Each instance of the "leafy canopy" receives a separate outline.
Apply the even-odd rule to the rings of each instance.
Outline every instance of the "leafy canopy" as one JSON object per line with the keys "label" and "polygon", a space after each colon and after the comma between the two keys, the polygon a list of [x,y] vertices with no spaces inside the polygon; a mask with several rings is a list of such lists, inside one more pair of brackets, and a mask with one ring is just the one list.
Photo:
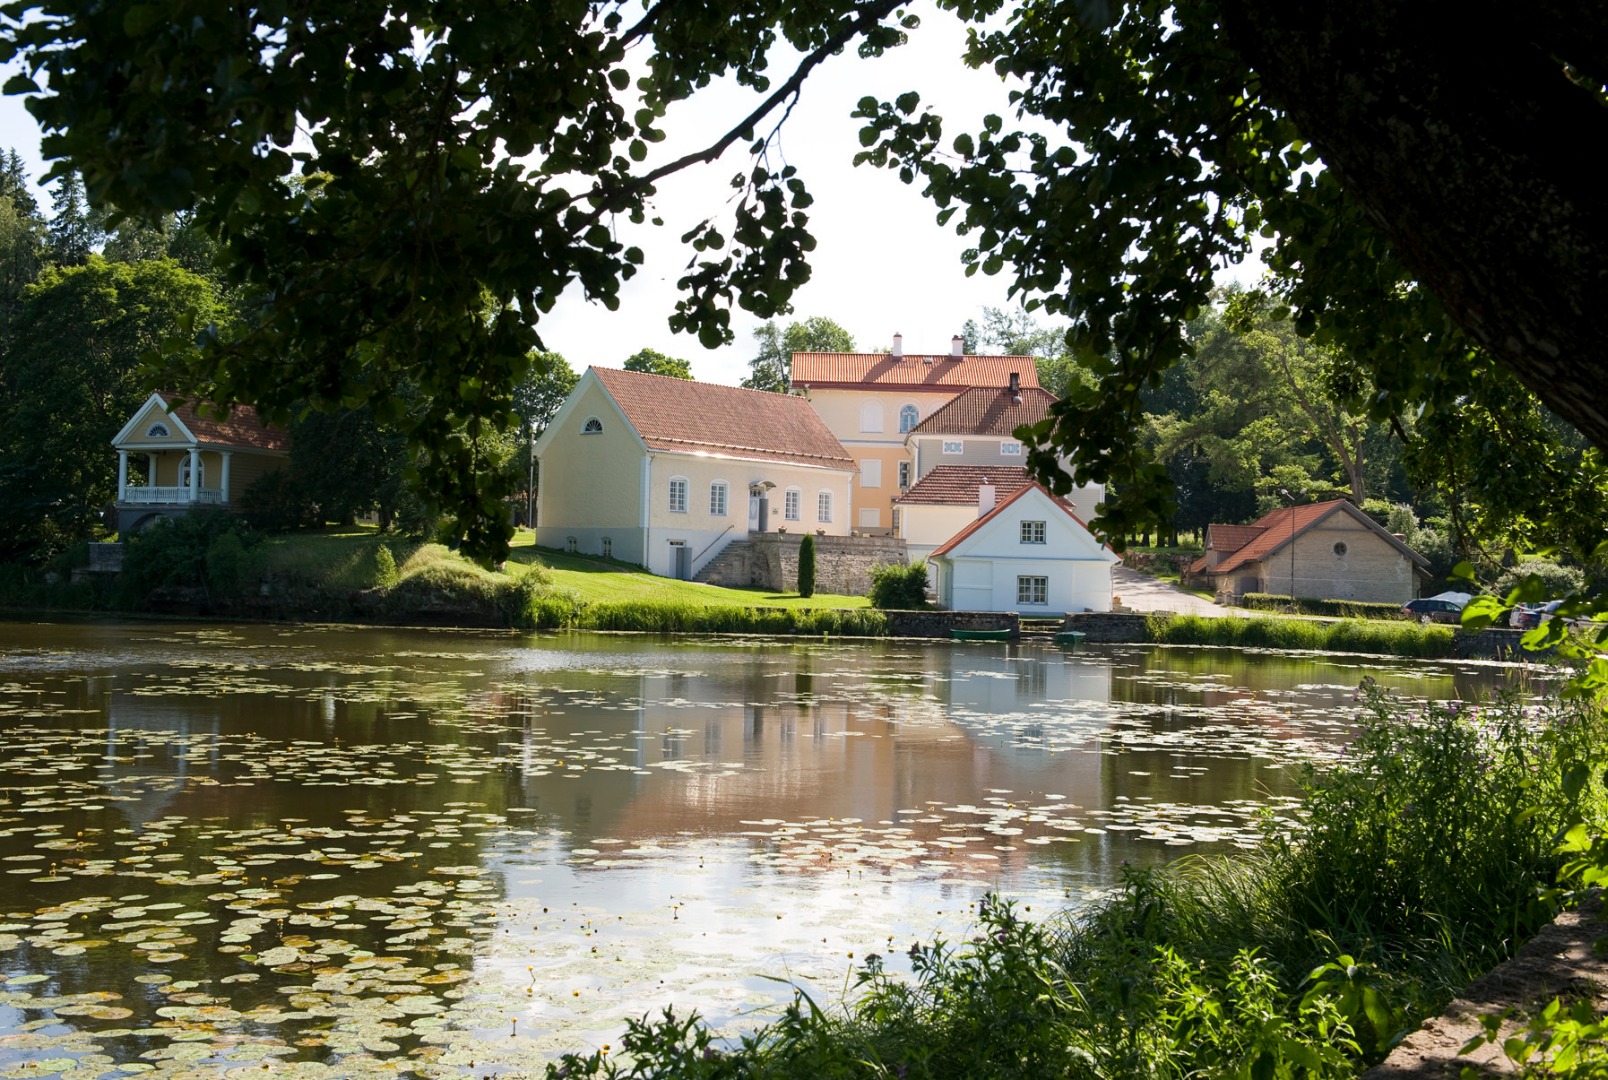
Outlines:
{"label": "leafy canopy", "polygon": [[856,346],[853,336],[837,322],[823,316],[813,316],[801,321],[793,321],[782,330],[774,320],[767,321],[753,332],[758,346],[755,356],[750,360],[750,374],[740,383],[745,388],[784,393],[790,389],[791,356],[796,352],[855,352]]}

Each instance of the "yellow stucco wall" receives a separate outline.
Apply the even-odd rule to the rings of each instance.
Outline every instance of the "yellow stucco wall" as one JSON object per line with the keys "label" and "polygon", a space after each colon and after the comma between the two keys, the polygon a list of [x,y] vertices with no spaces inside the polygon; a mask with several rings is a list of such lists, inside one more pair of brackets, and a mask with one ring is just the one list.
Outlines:
{"label": "yellow stucco wall", "polygon": [[[574,406],[559,418],[560,429],[544,434],[544,447],[539,456],[538,507],[537,520],[540,543],[563,546],[544,537],[547,531],[580,527],[641,528],[640,481],[643,447],[601,386],[592,380]],[[602,422],[602,433],[581,434],[586,421],[594,417]]]}

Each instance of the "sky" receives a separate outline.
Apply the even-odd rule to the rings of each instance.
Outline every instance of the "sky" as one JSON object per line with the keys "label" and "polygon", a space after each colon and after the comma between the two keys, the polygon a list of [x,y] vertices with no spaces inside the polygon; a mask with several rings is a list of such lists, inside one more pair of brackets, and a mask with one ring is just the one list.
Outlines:
{"label": "sky", "polygon": [[[869,94],[886,101],[912,88],[945,119],[945,141],[962,130],[975,130],[989,111],[1009,117],[1008,85],[991,71],[971,71],[960,61],[966,30],[954,16],[923,3],[912,6],[923,18],[908,44],[874,60],[861,59],[850,50],[825,62],[809,78],[781,136],[782,157],[798,170],[816,201],[809,211],[817,247],[811,255],[812,280],[794,295],[794,313],[779,322],[824,315],[846,327],[862,350],[886,349],[899,331],[906,353],[944,353],[968,317],[980,320],[984,307],[1009,307],[1010,274],[965,276],[961,255],[969,243],[952,228],[935,224],[936,208],[891,171],[852,166],[860,123],[849,116],[859,98]],[[690,335],[673,334],[666,325],[677,298],[676,284],[693,252],[679,243],[679,236],[705,217],[730,217],[731,177],[751,164],[741,143],[713,165],[685,171],[660,183],[656,208],[665,226],[619,224],[620,239],[643,248],[648,262],[621,290],[621,305],[612,312],[569,289],[537,328],[547,347],[564,355],[577,371],[591,365],[617,367],[644,346],[690,361],[695,379],[734,385],[746,376],[760,320],[740,310],[733,313],[734,343],[709,351]],[[711,86],[670,112],[663,125],[671,137],[657,149],[669,158],[711,143],[757,103],[757,95],[728,83]],[[39,131],[17,98],[0,98],[0,147],[15,147],[37,177],[47,168],[39,157]],[[777,84],[793,69],[789,57],[772,62]]]}

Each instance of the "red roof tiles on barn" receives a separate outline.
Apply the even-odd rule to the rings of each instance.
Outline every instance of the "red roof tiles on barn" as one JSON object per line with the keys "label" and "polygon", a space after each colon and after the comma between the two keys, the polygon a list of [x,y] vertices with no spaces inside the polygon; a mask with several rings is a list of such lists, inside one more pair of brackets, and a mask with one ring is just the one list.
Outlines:
{"label": "red roof tiles on barn", "polygon": [[691,381],[662,375],[596,367],[590,368],[642,439],[652,449],[774,460],[853,471],[856,464],[808,402],[801,397]]}

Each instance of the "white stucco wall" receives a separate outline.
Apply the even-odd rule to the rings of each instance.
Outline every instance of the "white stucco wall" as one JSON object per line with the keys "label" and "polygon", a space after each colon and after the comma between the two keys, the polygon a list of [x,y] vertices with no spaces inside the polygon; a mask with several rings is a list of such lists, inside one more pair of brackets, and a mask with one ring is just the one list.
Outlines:
{"label": "white stucco wall", "polygon": [[[1018,499],[944,556],[939,556],[938,586],[941,604],[954,610],[993,611],[1017,611],[1025,615],[1110,610],[1112,593],[1111,567],[1119,560],[1037,489]],[[1018,578],[1037,575],[1046,578],[1047,602],[1039,606],[1019,603]],[[1021,543],[1021,524],[1028,521],[1045,521],[1045,544]]]}

